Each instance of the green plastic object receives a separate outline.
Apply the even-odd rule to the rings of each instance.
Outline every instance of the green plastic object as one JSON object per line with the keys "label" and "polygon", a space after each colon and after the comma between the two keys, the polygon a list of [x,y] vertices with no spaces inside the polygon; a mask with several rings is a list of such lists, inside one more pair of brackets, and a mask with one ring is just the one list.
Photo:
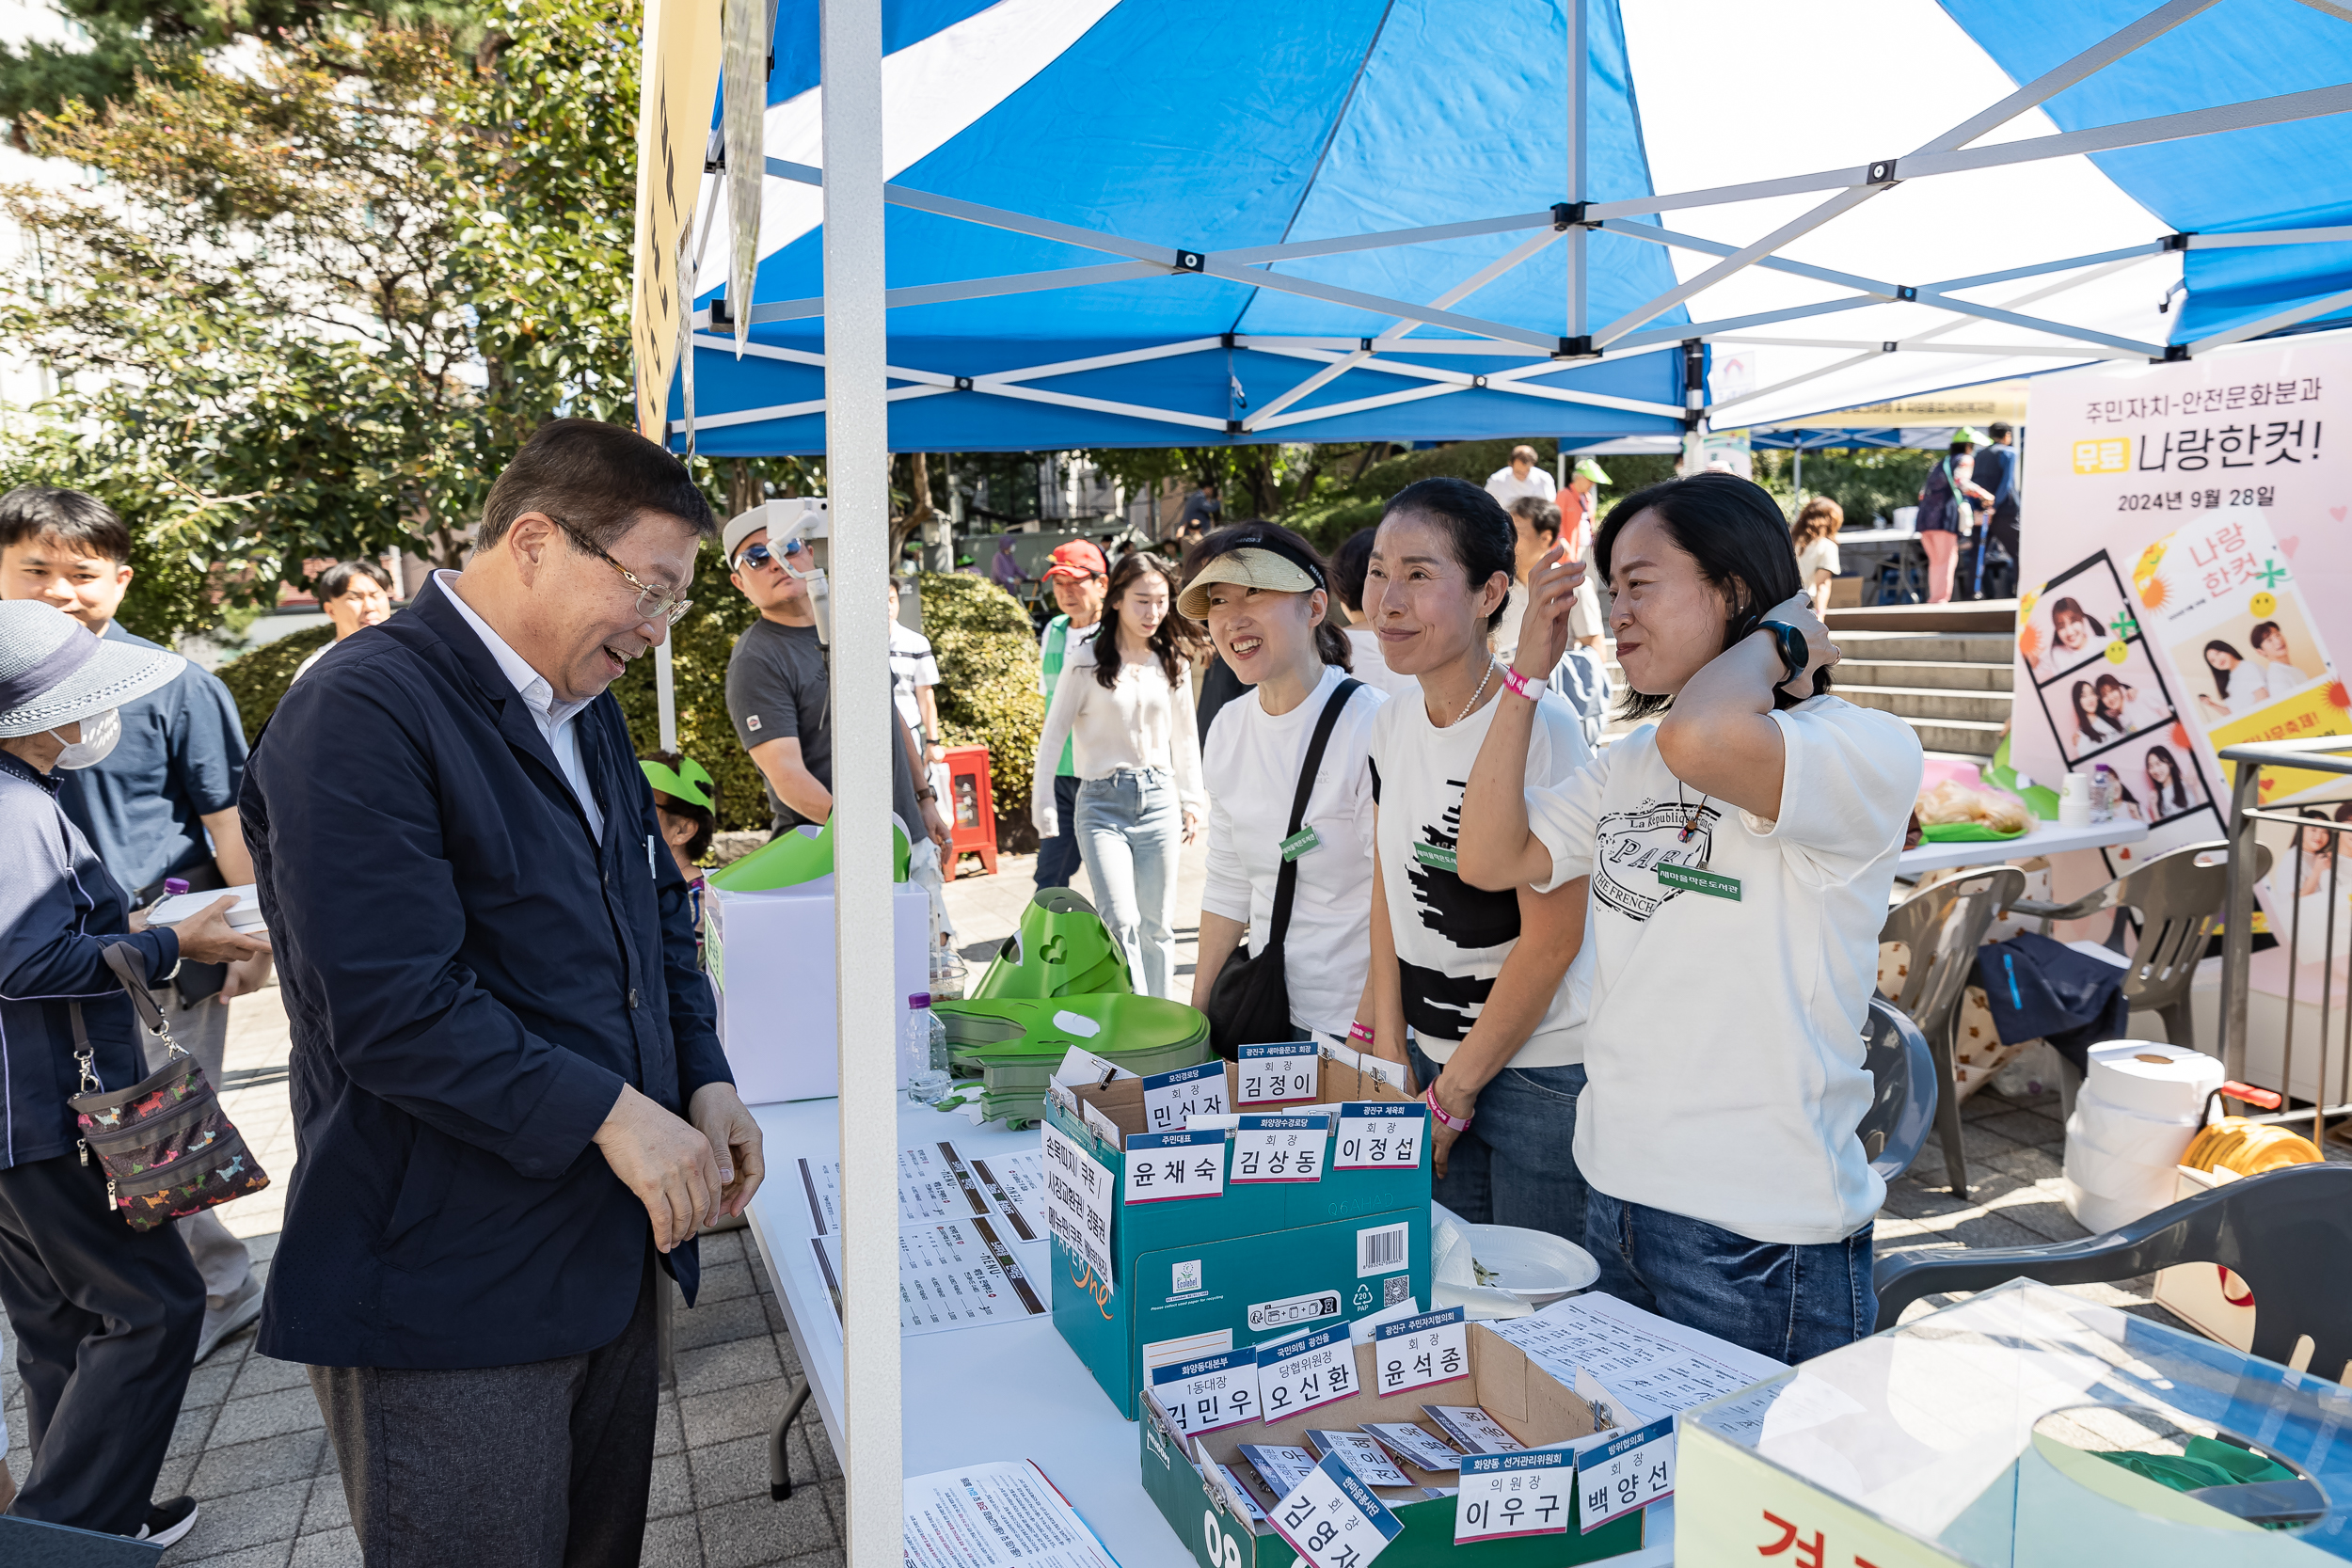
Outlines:
{"label": "green plastic object", "polygon": [[1980,822],[1924,825],[1921,831],[1923,842],[1936,843],[1969,842],[2001,842],[2022,837],[2023,830],[2007,832],[1994,831]]}
{"label": "green plastic object", "polygon": [[1094,909],[1084,897],[1064,887],[1040,890],[1024,911],[1017,933],[1008,940],[971,993],[974,1000],[1028,998],[1089,997],[1135,990],[1124,953]]}
{"label": "green plastic object", "polygon": [[[729,893],[769,892],[797,886],[832,874],[834,867],[831,821],[812,832],[802,827],[781,833],[769,844],[710,874],[707,879],[711,886]],[[908,879],[910,850],[906,835],[894,825],[894,881],[902,882]]]}
{"label": "green plastic object", "polygon": [[1151,996],[1120,992],[1079,996],[950,1000],[935,1003],[932,1009],[945,1027],[958,1070],[980,1076],[983,1109],[988,1119],[1032,1120],[1041,1118],[1049,1079],[1072,1047],[1081,1047],[1125,1069],[1145,1075],[1200,1064],[1211,1056],[1206,1016],[1188,1006]]}
{"label": "green plastic object", "polygon": [[2059,816],[2059,797],[2056,792],[2041,785],[2020,784],[2020,777],[2010,764],[2010,737],[2004,735],[1989,766],[1979,767],[1980,779],[2018,797],[2038,819],[2054,822]]}

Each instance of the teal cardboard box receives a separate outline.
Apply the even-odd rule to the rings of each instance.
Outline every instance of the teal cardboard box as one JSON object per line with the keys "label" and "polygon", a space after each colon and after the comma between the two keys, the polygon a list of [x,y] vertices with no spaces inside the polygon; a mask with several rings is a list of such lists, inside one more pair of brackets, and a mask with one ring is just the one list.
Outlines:
{"label": "teal cardboard box", "polygon": [[[1375,1391],[1375,1346],[1356,1345],[1358,1393],[1279,1421],[1236,1424],[1186,1440],[1153,1398],[1146,1394],[1139,1424],[1143,1487],[1200,1568],[1287,1568],[1300,1560],[1293,1547],[1268,1526],[1245,1516],[1225,1482],[1203,1473],[1202,1464],[1225,1465],[1263,1513],[1279,1501],[1240,1457],[1242,1444],[1308,1447],[1307,1430],[1359,1430],[1368,1422],[1413,1422],[1442,1441],[1442,1433],[1421,1414],[1422,1404],[1479,1405],[1527,1448],[1548,1447],[1590,1434],[1596,1428],[1591,1407],[1503,1338],[1475,1323],[1467,1331],[1470,1375],[1384,1399]],[[1429,1496],[1422,1488],[1456,1485],[1458,1473],[1424,1471],[1400,1458],[1394,1461],[1414,1486],[1373,1489],[1405,1528],[1379,1555],[1375,1568],[1555,1568],[1597,1561],[1641,1548],[1645,1516],[1638,1510],[1586,1533],[1573,1514],[1563,1533],[1454,1544],[1456,1498]]]}
{"label": "teal cardboard box", "polygon": [[[1077,1243],[1057,1220],[1052,1241],[1054,1317],[1057,1326],[1123,1417],[1136,1418],[1147,1362],[1250,1346],[1296,1329],[1330,1325],[1410,1299],[1428,1306],[1430,1286],[1429,1214],[1431,1178],[1423,1116],[1411,1097],[1352,1067],[1325,1059],[1318,1096],[1322,1104],[1381,1102],[1416,1126],[1419,1146],[1411,1167],[1338,1169],[1338,1115],[1324,1136],[1322,1175],[1313,1181],[1235,1182],[1232,1134],[1211,1146],[1225,1176],[1221,1196],[1133,1202],[1124,1177],[1126,1139],[1146,1132],[1142,1079],[1054,1092],[1047,1103],[1047,1182],[1065,1184],[1064,1215],[1086,1212],[1073,1187],[1095,1186],[1097,1230]],[[1229,1105],[1239,1088],[1232,1067],[1226,1066]],[[1208,1155],[1197,1144],[1186,1151],[1196,1164]],[[1304,1107],[1267,1108],[1268,1113],[1300,1115]]]}

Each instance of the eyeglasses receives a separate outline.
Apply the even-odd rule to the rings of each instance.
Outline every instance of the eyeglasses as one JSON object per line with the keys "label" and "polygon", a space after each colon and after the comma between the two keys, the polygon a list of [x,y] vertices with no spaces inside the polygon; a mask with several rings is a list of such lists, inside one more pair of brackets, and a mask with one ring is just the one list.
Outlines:
{"label": "eyeglasses", "polygon": [[693,601],[679,596],[679,591],[649,584],[644,581],[566,520],[552,514],[545,514],[580,548],[611,565],[621,577],[639,591],[635,607],[640,619],[648,622],[660,618],[668,626],[675,626],[691,608]]}
{"label": "eyeglasses", "polygon": [[[780,559],[777,551],[763,541],[750,546],[738,556],[738,566],[757,569],[765,567]],[[781,557],[788,559],[802,554],[808,548],[803,541],[796,537],[787,541],[782,547]]]}

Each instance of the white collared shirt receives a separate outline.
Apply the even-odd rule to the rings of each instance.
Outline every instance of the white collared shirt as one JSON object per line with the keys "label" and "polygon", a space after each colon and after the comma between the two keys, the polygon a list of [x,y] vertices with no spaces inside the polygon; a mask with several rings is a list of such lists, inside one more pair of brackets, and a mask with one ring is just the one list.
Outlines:
{"label": "white collared shirt", "polygon": [[528,707],[583,812],[596,843],[601,844],[603,826],[601,815],[588,786],[574,719],[588,705],[588,700],[558,704],[550,683],[508,644],[457,593],[458,572],[443,568],[432,575],[481,640]]}

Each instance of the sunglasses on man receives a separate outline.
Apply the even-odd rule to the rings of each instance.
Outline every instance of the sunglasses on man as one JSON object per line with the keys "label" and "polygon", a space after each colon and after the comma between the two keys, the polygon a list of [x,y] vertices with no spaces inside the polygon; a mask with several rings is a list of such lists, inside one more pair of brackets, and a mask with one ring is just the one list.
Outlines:
{"label": "sunglasses on man", "polygon": [[[772,550],[766,541],[752,544],[739,554],[737,562],[738,568],[760,569],[778,560],[779,552]],[[781,557],[787,559],[797,557],[804,553],[809,546],[802,540],[795,536],[782,546]]]}

